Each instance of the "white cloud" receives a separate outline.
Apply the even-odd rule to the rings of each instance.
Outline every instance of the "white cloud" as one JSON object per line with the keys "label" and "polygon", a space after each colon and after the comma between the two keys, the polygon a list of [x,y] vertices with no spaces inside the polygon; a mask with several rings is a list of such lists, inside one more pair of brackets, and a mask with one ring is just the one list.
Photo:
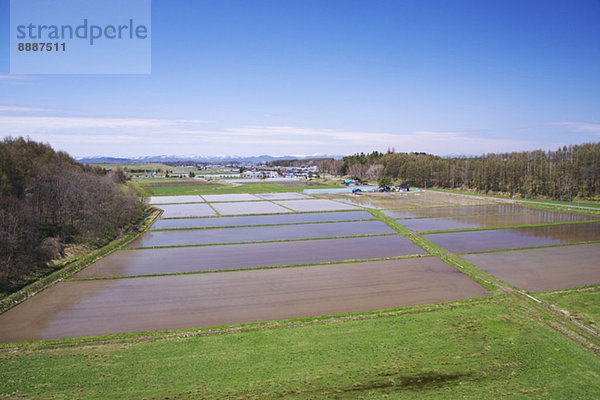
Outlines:
{"label": "white cloud", "polygon": [[205,123],[211,121],[189,120],[173,120],[153,118],[102,118],[80,117],[35,116],[18,116],[12,115],[0,116],[0,131],[15,134],[25,133],[35,131],[43,131],[43,132],[60,130],[65,131],[77,129],[109,129],[142,128],[147,129],[170,128],[181,126]]}
{"label": "white cloud", "polygon": [[572,131],[589,133],[600,134],[600,124],[595,123],[577,122],[551,122],[546,125],[553,126],[564,127],[569,129]]}
{"label": "white cloud", "polygon": [[5,136],[27,135],[33,139],[49,143],[76,156],[93,155],[137,156],[142,155],[201,153],[205,155],[224,154],[254,155],[263,154],[295,154],[302,153],[349,154],[357,152],[383,151],[391,147],[403,152],[419,151],[443,155],[454,153],[479,154],[491,151],[498,152],[533,149],[537,147],[524,140],[492,138],[465,132],[419,130],[408,132],[374,132],[339,129],[278,126],[207,127],[207,123],[215,122],[192,119],[73,117],[30,115],[16,115],[20,111],[36,111],[25,107],[0,106],[0,112],[13,113],[9,115],[0,114],[0,135]]}
{"label": "white cloud", "polygon": [[15,106],[6,106],[0,105],[0,113],[23,113],[36,112],[40,112],[49,111],[48,109],[38,108],[29,107]]}
{"label": "white cloud", "polygon": [[0,82],[3,83],[11,85],[19,85],[30,84],[38,78],[32,77],[34,76],[20,75],[0,75]]}

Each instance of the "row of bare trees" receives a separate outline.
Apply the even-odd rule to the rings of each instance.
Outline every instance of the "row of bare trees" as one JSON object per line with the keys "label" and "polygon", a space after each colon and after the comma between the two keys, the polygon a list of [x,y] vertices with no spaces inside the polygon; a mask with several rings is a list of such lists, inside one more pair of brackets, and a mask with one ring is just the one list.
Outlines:
{"label": "row of bare trees", "polygon": [[20,138],[8,138],[0,142],[0,291],[6,292],[14,289],[23,282],[23,278],[31,275],[37,270],[44,267],[47,262],[60,254],[66,244],[83,244],[93,247],[99,246],[116,237],[127,226],[143,216],[143,206],[134,190],[124,183],[124,175],[118,172],[110,173],[78,163],[65,153],[55,151],[47,145]]}
{"label": "row of bare trees", "polygon": [[490,192],[533,197],[546,197],[562,200],[568,200],[576,197],[583,198],[600,198],[600,142],[580,145],[565,146],[554,151],[545,151],[541,150],[506,153],[493,153],[475,157],[442,157],[421,153],[396,153],[389,151],[385,154],[378,152],[367,154],[361,153],[346,157],[341,160],[330,160],[322,162],[321,167],[327,173],[355,176],[362,179],[375,180],[375,175],[386,176],[411,186],[449,188]]}

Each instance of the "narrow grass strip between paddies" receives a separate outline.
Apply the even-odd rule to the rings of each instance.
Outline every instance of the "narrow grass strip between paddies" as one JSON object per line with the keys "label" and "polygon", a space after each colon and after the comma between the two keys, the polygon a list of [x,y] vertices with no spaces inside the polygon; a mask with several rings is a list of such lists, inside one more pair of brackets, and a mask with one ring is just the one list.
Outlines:
{"label": "narrow grass strip between paddies", "polygon": [[193,275],[215,273],[225,273],[239,271],[264,270],[290,268],[323,266],[339,264],[349,264],[379,261],[393,260],[412,259],[416,258],[433,257],[429,254],[418,254],[416,255],[407,255],[391,257],[384,257],[365,259],[353,259],[338,261],[328,261],[313,263],[295,264],[279,265],[255,267],[227,269],[219,269],[199,271],[179,272],[155,274],[130,275],[103,277],[74,278],[64,279],[64,281],[79,281],[96,280],[119,279],[141,278],[166,276],[185,275]]}
{"label": "narrow grass strip between paddies", "polygon": [[275,243],[286,242],[308,241],[330,239],[340,239],[382,236],[399,236],[395,233],[389,233],[385,234],[374,234],[354,235],[346,236],[324,237],[305,238],[297,239],[284,239],[278,240],[256,241],[230,242],[218,243],[196,244],[180,245],[160,246],[138,247],[131,247],[123,248],[123,250],[141,250],[154,249],[175,248],[198,247],[223,246],[224,245],[253,244]]}
{"label": "narrow grass strip between paddies", "polygon": [[204,204],[208,204],[209,207],[214,211],[216,215],[213,217],[218,217],[222,215],[215,209],[211,203],[206,203]]}
{"label": "narrow grass strip between paddies", "polygon": [[489,253],[504,252],[522,250],[536,249],[545,248],[550,248],[568,246],[572,246],[590,244],[600,243],[600,241],[585,241],[583,242],[563,243],[561,244],[547,245],[524,247],[514,248],[500,249],[488,250],[482,251],[464,252],[460,252],[454,253],[458,255],[480,254]]}

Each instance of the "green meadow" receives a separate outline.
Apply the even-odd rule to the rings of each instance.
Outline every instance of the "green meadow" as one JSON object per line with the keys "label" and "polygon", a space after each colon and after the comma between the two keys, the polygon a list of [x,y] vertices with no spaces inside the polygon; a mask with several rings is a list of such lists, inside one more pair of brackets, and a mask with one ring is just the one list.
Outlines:
{"label": "green meadow", "polygon": [[289,186],[284,186],[277,183],[250,183],[237,186],[223,184],[192,186],[154,187],[148,188],[152,195],[160,196],[163,195],[178,195],[201,194],[220,194],[261,193],[301,192],[305,189],[334,188],[342,186],[331,184],[324,184]]}

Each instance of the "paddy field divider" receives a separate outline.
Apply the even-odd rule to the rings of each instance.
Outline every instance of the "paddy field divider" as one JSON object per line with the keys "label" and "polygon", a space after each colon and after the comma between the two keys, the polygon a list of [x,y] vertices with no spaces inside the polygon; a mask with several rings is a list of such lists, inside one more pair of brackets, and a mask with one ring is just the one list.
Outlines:
{"label": "paddy field divider", "polygon": [[105,280],[140,278],[147,278],[168,276],[191,275],[195,275],[221,273],[248,271],[267,270],[310,267],[317,267],[341,264],[351,264],[393,260],[427,258],[433,256],[429,254],[414,254],[389,257],[383,257],[363,259],[352,259],[337,261],[329,261],[306,263],[272,265],[268,266],[232,268],[226,269],[216,269],[195,271],[177,272],[173,272],[150,274],[128,275],[91,277],[77,278],[68,278],[64,281],[82,281]]}

